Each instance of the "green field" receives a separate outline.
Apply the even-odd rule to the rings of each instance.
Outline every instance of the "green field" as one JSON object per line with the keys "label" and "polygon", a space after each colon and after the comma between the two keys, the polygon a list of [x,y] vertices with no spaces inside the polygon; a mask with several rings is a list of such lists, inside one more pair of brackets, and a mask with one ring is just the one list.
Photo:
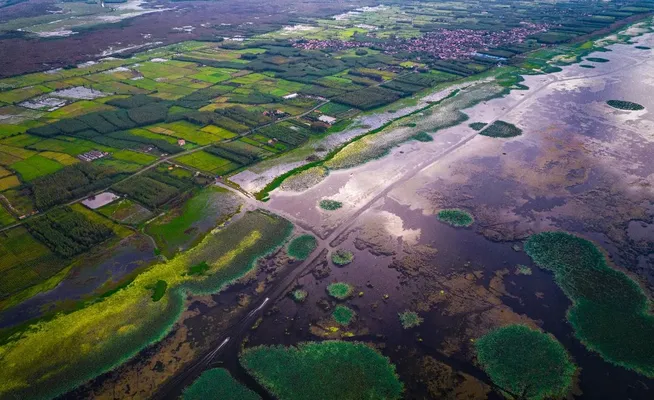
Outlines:
{"label": "green field", "polygon": [[175,159],[176,161],[193,168],[216,175],[223,175],[236,169],[240,166],[228,160],[203,151],[198,151],[193,153],[181,156]]}
{"label": "green field", "polygon": [[38,155],[34,155],[34,156],[18,162],[11,164],[10,168],[14,170],[18,174],[19,174],[22,180],[28,182],[33,180],[39,177],[51,174],[63,168],[63,165],[51,159]]}

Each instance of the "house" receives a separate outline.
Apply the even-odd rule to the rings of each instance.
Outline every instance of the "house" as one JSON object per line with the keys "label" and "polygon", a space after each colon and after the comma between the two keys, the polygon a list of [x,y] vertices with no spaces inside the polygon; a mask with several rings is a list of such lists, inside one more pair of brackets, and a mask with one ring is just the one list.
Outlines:
{"label": "house", "polygon": [[326,115],[322,115],[318,117],[318,119],[319,121],[324,122],[330,125],[333,125],[337,120],[337,118]]}
{"label": "house", "polygon": [[186,143],[187,142],[183,139],[178,139],[177,143],[178,143],[179,146],[184,146]]}
{"label": "house", "polygon": [[292,99],[298,97],[298,93],[291,93],[293,94],[289,94],[285,96],[283,96],[283,99]]}

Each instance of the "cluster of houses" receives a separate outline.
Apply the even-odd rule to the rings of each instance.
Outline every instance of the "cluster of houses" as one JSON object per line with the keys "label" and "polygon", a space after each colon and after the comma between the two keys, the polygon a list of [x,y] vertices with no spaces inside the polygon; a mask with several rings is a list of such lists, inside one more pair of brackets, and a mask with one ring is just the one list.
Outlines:
{"label": "cluster of houses", "polygon": [[[464,59],[469,58],[479,51],[496,47],[511,43],[521,43],[529,36],[546,31],[550,25],[544,24],[523,23],[521,26],[507,30],[499,31],[474,30],[470,29],[440,29],[426,34],[420,37],[407,39],[401,38],[391,39],[384,42],[377,42],[330,40],[301,40],[294,43],[294,47],[310,50],[327,50],[336,51],[364,47],[372,47],[379,48],[390,54],[401,52],[420,53],[426,53],[441,59]],[[375,33],[367,33],[371,37],[375,37]]]}

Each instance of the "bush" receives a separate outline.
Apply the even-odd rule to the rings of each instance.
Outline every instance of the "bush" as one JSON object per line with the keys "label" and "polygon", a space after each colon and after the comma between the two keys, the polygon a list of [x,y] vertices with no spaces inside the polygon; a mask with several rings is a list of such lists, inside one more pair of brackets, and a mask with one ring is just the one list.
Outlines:
{"label": "bush", "polygon": [[326,199],[320,201],[319,206],[324,210],[332,211],[335,210],[339,209],[342,207],[342,203],[338,201]]}

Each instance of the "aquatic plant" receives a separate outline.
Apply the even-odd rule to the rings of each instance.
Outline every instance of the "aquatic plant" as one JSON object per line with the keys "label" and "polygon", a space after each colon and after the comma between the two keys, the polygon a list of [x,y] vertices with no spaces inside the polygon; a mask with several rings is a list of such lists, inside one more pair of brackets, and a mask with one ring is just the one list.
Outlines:
{"label": "aquatic plant", "polygon": [[482,129],[487,126],[487,123],[479,122],[473,122],[475,123],[470,123],[468,126],[474,130],[477,131],[483,130]]}
{"label": "aquatic plant", "polygon": [[596,68],[595,66],[586,64],[583,64],[578,66],[582,67],[580,68],[592,69]]}
{"label": "aquatic plant", "polygon": [[515,272],[515,274],[520,275],[532,275],[532,270],[530,267],[523,265],[519,264],[521,265],[517,265]]}
{"label": "aquatic plant", "polygon": [[337,305],[333,311],[332,316],[335,321],[341,325],[346,326],[350,324],[354,318],[355,314],[353,310],[346,306],[342,305]]}
{"label": "aquatic plant", "polygon": [[400,321],[404,329],[409,329],[421,325],[424,319],[417,314],[418,313],[411,311],[407,310],[403,312],[398,314]]}
{"label": "aquatic plant", "polygon": [[261,400],[260,396],[234,379],[227,370],[220,368],[214,368],[206,371],[188,387],[184,390],[181,399],[184,400]]}
{"label": "aquatic plant", "polygon": [[639,46],[635,46],[636,49],[645,50],[650,50],[651,48],[647,46],[643,46],[637,45]]}
{"label": "aquatic plant", "polygon": [[292,292],[291,293],[291,298],[296,302],[300,303],[306,300],[308,293],[307,291],[299,289],[297,289]]}
{"label": "aquatic plant", "polygon": [[422,142],[430,142],[434,140],[433,137],[426,132],[422,131],[424,132],[420,132],[417,134],[412,136],[413,139]]}
{"label": "aquatic plant", "polygon": [[495,330],[483,336],[476,341],[475,346],[478,362],[487,373],[495,384],[502,389],[508,398],[538,400],[560,397],[564,396],[571,388],[576,368],[565,349],[553,336],[547,334],[522,325],[510,325]]}
{"label": "aquatic plant", "polygon": [[315,237],[309,234],[305,234],[297,237],[292,240],[288,246],[287,251],[290,256],[296,259],[300,260],[304,260],[314,251],[317,246],[317,241]]}
{"label": "aquatic plant", "polygon": [[627,101],[619,100],[608,100],[607,103],[610,106],[621,110],[636,111],[643,110],[644,108],[645,107],[639,104]]}
{"label": "aquatic plant", "polygon": [[604,58],[596,57],[587,57],[586,60],[587,61],[599,63],[605,63],[611,61],[609,60]]}
{"label": "aquatic plant", "polygon": [[153,291],[153,293],[151,297],[154,302],[160,301],[163,297],[165,293],[168,286],[167,282],[163,280],[158,280],[155,285],[150,287]]}
{"label": "aquatic plant", "polygon": [[524,246],[524,250],[538,266],[553,273],[557,284],[573,303],[566,315],[575,332],[576,337],[589,349],[598,353],[607,361],[650,377],[654,377],[654,317],[649,311],[651,302],[638,284],[624,273],[608,266],[604,254],[590,241],[565,232],[546,232],[530,236]]}
{"label": "aquatic plant", "polygon": [[319,206],[324,210],[333,211],[341,208],[343,204],[341,202],[333,200],[325,199],[320,201]]}
{"label": "aquatic plant", "polygon": [[399,379],[394,366],[389,359],[365,344],[356,342],[325,341],[317,343],[300,343],[297,347],[271,346],[260,346],[244,350],[240,356],[240,362],[251,375],[275,397],[281,400],[321,399],[326,400],[397,400],[401,398],[404,386]]}
{"label": "aquatic plant", "polygon": [[347,283],[343,282],[338,282],[330,284],[327,288],[327,291],[329,295],[337,299],[342,300],[346,299],[352,295],[354,290],[353,286]]}
{"label": "aquatic plant", "polygon": [[512,124],[508,123],[504,121],[499,120],[482,130],[479,134],[490,137],[497,138],[509,138],[518,136],[522,134],[522,130]]}
{"label": "aquatic plant", "polygon": [[350,251],[342,249],[338,249],[330,255],[333,263],[338,266],[344,266],[350,264],[354,259],[354,254]]}
{"label": "aquatic plant", "polygon": [[457,209],[444,209],[438,212],[437,217],[439,220],[453,226],[458,227],[468,227],[473,224],[474,220],[473,216],[467,212],[463,210]]}
{"label": "aquatic plant", "polygon": [[[158,264],[141,273],[125,287],[81,309],[43,321],[24,330],[0,346],[0,360],[13,367],[4,370],[0,377],[0,398],[13,398],[36,399],[53,398],[123,363],[149,345],[158,342],[168,334],[183,311],[183,305],[188,291],[200,294],[216,293],[255,268],[257,259],[269,253],[282,244],[292,231],[292,224],[282,218],[258,211],[250,212],[224,229],[207,235],[199,245],[169,261]],[[188,275],[188,265],[195,265],[205,260],[210,268],[204,276]],[[167,290],[159,301],[152,301],[152,287],[160,281],[167,281]],[[37,382],[33,376],[40,376]]]}

